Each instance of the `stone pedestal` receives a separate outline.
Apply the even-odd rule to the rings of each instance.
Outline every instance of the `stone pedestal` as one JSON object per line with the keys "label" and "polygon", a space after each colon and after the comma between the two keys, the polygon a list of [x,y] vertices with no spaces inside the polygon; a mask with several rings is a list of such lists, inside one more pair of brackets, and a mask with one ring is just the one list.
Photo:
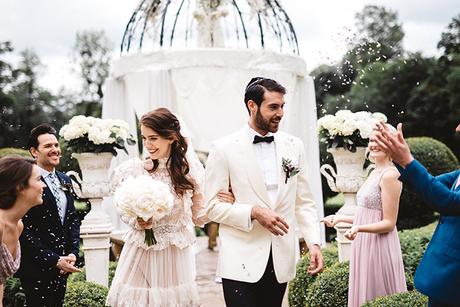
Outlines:
{"label": "stone pedestal", "polygon": [[110,235],[112,231],[112,227],[109,216],[104,211],[101,204],[104,196],[108,195],[109,191],[109,187],[108,172],[113,155],[110,153],[82,153],[71,155],[78,160],[82,172],[83,180],[74,172],[69,172],[68,175],[73,175],[82,186],[81,191],[76,188],[76,192],[81,197],[90,199],[91,205],[91,210],[85,217],[80,228],[80,236],[83,240],[83,249],[85,258],[86,280],[108,287],[108,278],[110,243]]}
{"label": "stone pedestal", "polygon": [[[356,193],[364,182],[372,165],[364,170],[365,154],[366,147],[358,147],[355,152],[351,152],[342,148],[327,149],[333,156],[337,171],[331,166],[327,164],[323,165],[320,170],[322,174],[326,177],[328,184],[333,191],[343,193],[345,200],[344,205],[340,208],[336,214],[354,216],[356,209]],[[339,261],[341,262],[349,260],[351,246],[351,242],[344,237],[345,232],[351,228],[352,224],[344,223],[340,223],[335,226],[337,233],[337,238],[339,254]]]}

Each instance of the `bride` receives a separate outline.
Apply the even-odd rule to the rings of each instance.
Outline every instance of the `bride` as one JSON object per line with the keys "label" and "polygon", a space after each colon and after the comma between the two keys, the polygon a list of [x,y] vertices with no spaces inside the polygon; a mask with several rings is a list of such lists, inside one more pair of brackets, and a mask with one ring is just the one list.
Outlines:
{"label": "bride", "polygon": [[[208,220],[205,214],[202,191],[203,167],[194,154],[187,151],[188,147],[187,141],[182,134],[179,119],[166,108],[159,108],[142,116],[140,126],[143,144],[149,154],[149,158],[145,161],[135,158],[125,162],[115,169],[112,179],[114,188],[129,176],[137,176],[147,173],[155,179],[168,184],[174,196],[174,205],[171,213],[156,222],[122,218],[130,227],[124,238],[125,242],[107,299],[107,304],[116,307],[140,306],[171,307],[200,306],[195,277],[195,256],[191,245],[195,242],[194,225],[203,226]],[[151,246],[144,244],[144,229],[153,228],[157,243]],[[233,203],[232,195],[221,191],[220,196],[222,200]]]}

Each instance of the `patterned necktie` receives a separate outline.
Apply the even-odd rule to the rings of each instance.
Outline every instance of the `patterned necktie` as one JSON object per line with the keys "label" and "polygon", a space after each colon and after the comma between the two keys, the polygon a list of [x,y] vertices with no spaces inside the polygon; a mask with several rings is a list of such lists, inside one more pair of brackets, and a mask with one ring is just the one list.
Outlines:
{"label": "patterned necktie", "polygon": [[58,212],[61,222],[62,224],[64,220],[64,213],[62,207],[60,196],[59,186],[60,184],[58,179],[55,173],[50,173],[49,176],[51,183],[51,191],[55,198]]}

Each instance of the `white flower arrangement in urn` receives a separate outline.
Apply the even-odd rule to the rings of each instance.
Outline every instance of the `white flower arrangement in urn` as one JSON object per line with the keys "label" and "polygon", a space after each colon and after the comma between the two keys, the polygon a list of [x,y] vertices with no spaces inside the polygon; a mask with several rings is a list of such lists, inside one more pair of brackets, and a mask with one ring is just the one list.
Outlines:
{"label": "white flower arrangement in urn", "polygon": [[[373,127],[377,121],[387,122],[387,117],[381,113],[372,113],[364,111],[354,113],[348,110],[340,110],[334,115],[326,115],[318,120],[318,131],[322,142],[327,143],[327,151],[332,154],[337,171],[331,165],[327,164],[322,165],[320,169],[321,174],[325,176],[328,184],[332,191],[344,193],[344,204],[337,213],[339,214],[353,216],[356,209],[356,193],[364,182],[369,172],[373,167],[372,163],[365,170],[364,168],[366,147],[372,134]],[[339,261],[348,260],[350,255],[350,241],[345,238],[344,234],[351,226],[351,224],[344,223],[340,223],[335,226],[337,233],[337,238],[339,250]]]}
{"label": "white flower arrangement in urn", "polygon": [[59,134],[67,144],[68,149],[74,153],[90,152],[95,153],[109,152],[116,156],[117,154],[116,148],[121,149],[128,153],[126,147],[128,145],[134,145],[135,143],[134,137],[130,134],[128,125],[125,121],[110,119],[102,119],[89,116],[89,117],[79,115],[73,117],[69,122],[60,129]]}
{"label": "white flower arrangement in urn", "polygon": [[387,122],[387,117],[383,114],[378,112],[372,113],[366,111],[362,111],[354,113],[348,110],[340,110],[334,115],[326,115],[318,120],[318,129],[321,141],[326,143],[328,148],[339,148],[341,147],[348,151],[355,152],[357,147],[366,147],[372,132],[374,124],[379,121]]}

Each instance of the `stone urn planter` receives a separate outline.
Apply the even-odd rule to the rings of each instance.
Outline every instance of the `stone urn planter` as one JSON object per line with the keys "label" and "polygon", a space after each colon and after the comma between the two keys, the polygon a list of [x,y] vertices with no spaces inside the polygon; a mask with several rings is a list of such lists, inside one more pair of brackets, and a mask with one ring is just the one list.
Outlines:
{"label": "stone urn planter", "polygon": [[[356,193],[364,182],[369,172],[373,168],[373,164],[364,169],[366,147],[357,147],[355,153],[343,148],[331,148],[327,150],[332,154],[337,170],[336,172],[330,164],[321,165],[320,173],[326,177],[328,184],[332,191],[343,193],[345,200],[344,205],[338,210],[337,214],[353,216],[356,210]],[[349,260],[350,255],[351,241],[345,238],[344,234],[351,226],[351,224],[345,223],[340,223],[335,226],[337,233],[337,238],[339,250],[339,261],[344,261]]]}

